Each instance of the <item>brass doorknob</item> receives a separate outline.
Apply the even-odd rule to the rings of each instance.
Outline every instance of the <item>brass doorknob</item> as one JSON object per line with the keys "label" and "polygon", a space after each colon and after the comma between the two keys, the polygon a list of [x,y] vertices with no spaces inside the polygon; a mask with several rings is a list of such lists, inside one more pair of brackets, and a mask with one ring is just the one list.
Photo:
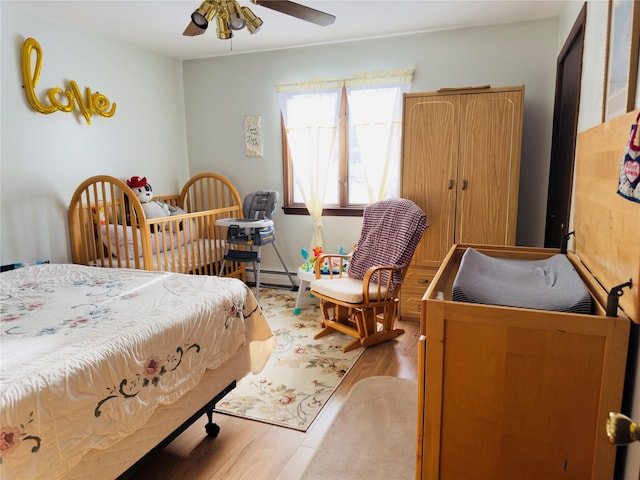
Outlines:
{"label": "brass doorknob", "polygon": [[640,427],[630,418],[620,413],[610,412],[606,424],[606,430],[609,442],[614,445],[625,445],[640,440]]}

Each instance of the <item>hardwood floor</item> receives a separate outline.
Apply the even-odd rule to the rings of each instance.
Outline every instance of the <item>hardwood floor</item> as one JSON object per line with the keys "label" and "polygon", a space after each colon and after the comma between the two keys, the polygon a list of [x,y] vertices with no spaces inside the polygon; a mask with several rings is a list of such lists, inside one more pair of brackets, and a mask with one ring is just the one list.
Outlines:
{"label": "hardwood floor", "polygon": [[137,480],[174,480],[181,479],[198,480],[213,479],[236,480],[295,480],[302,474],[319,443],[352,387],[357,381],[368,376],[387,375],[416,380],[417,371],[417,348],[419,333],[418,322],[398,321],[397,326],[405,329],[405,333],[396,339],[368,348],[342,382],[307,432],[303,432],[220,414],[214,414],[214,421],[222,428],[219,436],[214,439],[207,437],[204,431],[206,416],[200,419],[160,453],[150,459],[132,479]]}

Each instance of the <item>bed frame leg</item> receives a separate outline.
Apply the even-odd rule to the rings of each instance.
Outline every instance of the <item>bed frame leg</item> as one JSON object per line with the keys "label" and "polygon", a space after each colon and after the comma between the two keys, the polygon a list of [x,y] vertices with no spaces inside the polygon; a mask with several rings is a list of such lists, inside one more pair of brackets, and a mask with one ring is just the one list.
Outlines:
{"label": "bed frame leg", "polygon": [[209,437],[215,438],[217,437],[220,431],[220,426],[213,422],[213,409],[206,411],[207,419],[208,417],[208,422],[205,427],[206,432]]}
{"label": "bed frame leg", "polygon": [[236,387],[236,382],[235,380],[230,384],[223,390],[210,402],[204,407],[209,422],[205,426],[205,430],[208,436],[215,438],[217,437],[220,431],[220,426],[213,422],[213,414],[216,404],[225,396]]}
{"label": "bed frame leg", "polygon": [[215,406],[224,396],[236,387],[236,381],[234,380],[228,385],[211,400],[193,415],[179,427],[162,441],[147,453],[144,457],[139,460],[126,471],[119,476],[117,480],[122,480],[129,479],[151,457],[164,448],[182,433],[205,413],[209,421],[205,428],[208,435],[214,438],[220,433],[220,427],[216,424],[212,422],[212,417]]}

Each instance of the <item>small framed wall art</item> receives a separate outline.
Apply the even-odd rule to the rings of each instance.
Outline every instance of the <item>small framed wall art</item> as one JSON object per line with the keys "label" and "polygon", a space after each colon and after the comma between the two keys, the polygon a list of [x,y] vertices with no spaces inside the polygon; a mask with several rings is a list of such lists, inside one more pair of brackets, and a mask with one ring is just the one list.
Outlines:
{"label": "small framed wall art", "polygon": [[261,117],[257,115],[248,115],[244,117],[244,129],[245,151],[245,155],[253,157],[262,156],[263,154],[263,150],[261,126]]}
{"label": "small framed wall art", "polygon": [[635,101],[635,90],[638,73],[638,59],[640,39],[640,2],[628,0],[609,0],[609,4],[605,66],[604,98],[602,120],[607,121],[633,110]]}

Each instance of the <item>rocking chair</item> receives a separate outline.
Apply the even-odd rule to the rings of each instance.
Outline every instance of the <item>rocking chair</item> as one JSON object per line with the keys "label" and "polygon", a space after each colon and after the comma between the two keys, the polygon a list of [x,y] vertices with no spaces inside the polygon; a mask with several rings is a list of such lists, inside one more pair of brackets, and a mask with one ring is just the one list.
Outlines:
{"label": "rocking chair", "polygon": [[[351,256],[332,254],[320,256],[315,263],[315,279],[311,283],[311,293],[320,299],[320,305],[323,316],[322,329],[314,338],[319,338],[336,330],[356,338],[342,349],[346,352],[359,346],[366,347],[392,339],[405,332],[395,327],[398,299],[401,285],[416,247],[428,225],[425,213],[411,201],[406,199],[392,199],[374,203],[365,208],[361,236]],[[348,257],[349,263],[345,274],[343,266]],[[323,267],[329,265],[324,270],[325,274],[321,275]]]}

